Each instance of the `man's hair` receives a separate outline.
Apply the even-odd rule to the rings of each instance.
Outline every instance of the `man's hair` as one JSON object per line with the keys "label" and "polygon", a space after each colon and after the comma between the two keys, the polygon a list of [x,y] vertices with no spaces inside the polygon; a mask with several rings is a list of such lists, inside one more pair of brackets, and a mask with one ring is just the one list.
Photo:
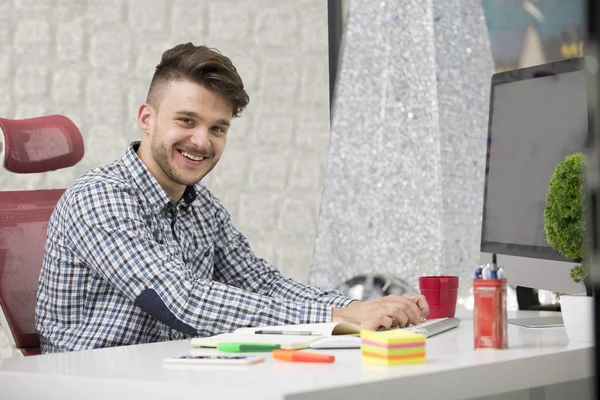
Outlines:
{"label": "man's hair", "polygon": [[188,80],[197,83],[214,92],[224,97],[233,106],[233,117],[238,117],[249,101],[249,97],[244,88],[243,82],[236,69],[229,58],[221,54],[218,50],[209,48],[205,46],[196,46],[191,43],[178,45],[164,52],[160,62],[156,67],[154,75],[151,82],[146,101],[158,110],[164,94],[169,83],[173,81]]}

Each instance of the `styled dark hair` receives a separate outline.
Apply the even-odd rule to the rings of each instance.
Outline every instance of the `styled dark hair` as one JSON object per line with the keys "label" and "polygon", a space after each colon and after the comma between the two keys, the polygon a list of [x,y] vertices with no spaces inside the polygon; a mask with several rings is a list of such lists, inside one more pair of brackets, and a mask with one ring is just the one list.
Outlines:
{"label": "styled dark hair", "polygon": [[229,101],[233,108],[233,117],[238,117],[249,102],[249,97],[244,88],[243,82],[236,69],[229,58],[221,54],[218,50],[209,48],[205,46],[196,46],[191,43],[178,45],[164,52],[160,62],[156,67],[149,89],[146,101],[154,107],[158,109],[169,82],[186,79],[199,84],[212,91],[222,96]]}

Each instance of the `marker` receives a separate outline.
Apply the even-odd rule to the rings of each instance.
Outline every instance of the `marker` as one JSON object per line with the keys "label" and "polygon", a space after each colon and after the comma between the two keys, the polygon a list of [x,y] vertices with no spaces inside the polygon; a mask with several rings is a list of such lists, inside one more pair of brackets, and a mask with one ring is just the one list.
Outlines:
{"label": "marker", "polygon": [[497,278],[499,279],[503,279],[505,278],[504,269],[501,265],[498,269],[497,274]]}
{"label": "marker", "polygon": [[227,342],[223,343],[217,343],[217,350],[225,352],[269,352],[280,348],[279,344],[252,343],[230,343]]}
{"label": "marker", "polygon": [[480,279],[482,278],[481,273],[482,275],[482,268],[481,266],[477,268],[476,269],[474,274],[474,278],[476,279]]}
{"label": "marker", "polygon": [[268,330],[258,330],[253,333],[257,334],[261,334],[282,335],[293,335],[312,336],[321,336],[321,334],[313,332],[307,331],[288,331]]}
{"label": "marker", "polygon": [[273,350],[272,352],[273,358],[284,361],[297,362],[329,363],[334,362],[335,360],[335,356],[325,354],[291,350],[280,350]]}
{"label": "marker", "polygon": [[489,264],[488,264],[483,268],[482,273],[482,279],[487,280],[487,279],[491,279],[491,268]]}

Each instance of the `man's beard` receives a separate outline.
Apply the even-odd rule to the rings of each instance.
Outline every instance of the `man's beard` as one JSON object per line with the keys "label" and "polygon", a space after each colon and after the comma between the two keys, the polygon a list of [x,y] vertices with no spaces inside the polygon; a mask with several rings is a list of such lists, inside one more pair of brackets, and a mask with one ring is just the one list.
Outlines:
{"label": "man's beard", "polygon": [[191,186],[196,184],[216,166],[218,160],[213,159],[206,172],[196,178],[185,180],[181,177],[177,175],[175,169],[169,161],[169,150],[159,142],[158,137],[155,131],[151,145],[151,150],[152,156],[165,175],[172,181],[180,185]]}

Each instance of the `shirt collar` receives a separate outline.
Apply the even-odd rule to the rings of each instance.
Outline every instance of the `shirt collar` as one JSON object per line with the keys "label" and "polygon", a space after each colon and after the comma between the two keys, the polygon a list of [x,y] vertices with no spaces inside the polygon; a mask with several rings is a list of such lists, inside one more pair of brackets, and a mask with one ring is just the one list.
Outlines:
{"label": "shirt collar", "polygon": [[[160,185],[154,176],[150,172],[145,165],[140,159],[136,153],[141,142],[133,142],[128,147],[121,159],[123,163],[131,175],[132,181],[139,189],[145,197],[155,213],[161,212],[172,200],[166,191]],[[181,204],[190,205],[197,199],[197,190],[192,186],[187,186],[180,202]]]}

